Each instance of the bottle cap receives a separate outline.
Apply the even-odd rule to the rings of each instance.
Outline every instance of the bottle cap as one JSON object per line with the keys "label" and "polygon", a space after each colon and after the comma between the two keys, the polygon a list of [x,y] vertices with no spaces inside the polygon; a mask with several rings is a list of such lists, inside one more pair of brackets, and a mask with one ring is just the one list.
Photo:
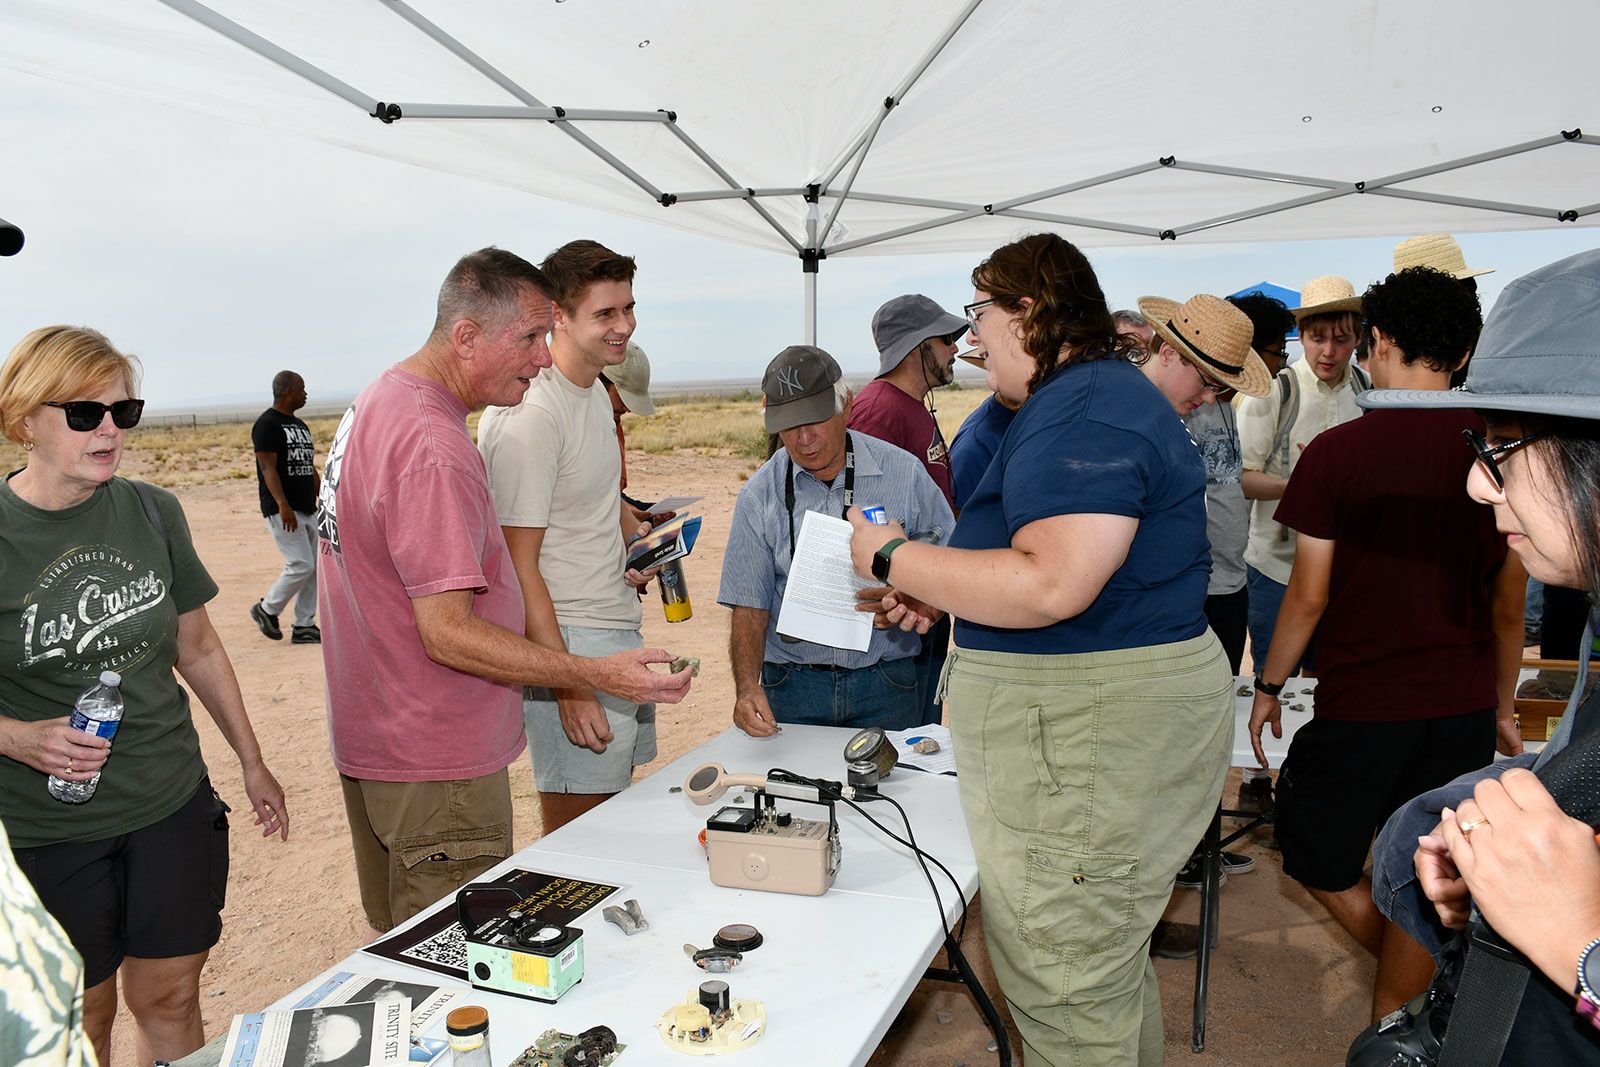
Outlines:
{"label": "bottle cap", "polygon": [[117,672],[108,670],[102,672],[99,677],[100,683],[108,687],[115,687],[120,686],[121,678]]}
{"label": "bottle cap", "polygon": [[463,1036],[480,1033],[487,1030],[489,1023],[489,1015],[485,1008],[473,1005],[455,1009],[448,1013],[446,1021],[448,1034]]}

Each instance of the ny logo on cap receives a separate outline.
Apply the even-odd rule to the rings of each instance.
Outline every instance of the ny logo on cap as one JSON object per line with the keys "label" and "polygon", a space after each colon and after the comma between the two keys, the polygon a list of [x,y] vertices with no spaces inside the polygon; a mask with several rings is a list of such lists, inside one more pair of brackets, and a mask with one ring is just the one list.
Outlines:
{"label": "ny logo on cap", "polygon": [[801,392],[802,388],[797,368],[781,368],[777,373],[778,385],[784,395],[793,395]]}

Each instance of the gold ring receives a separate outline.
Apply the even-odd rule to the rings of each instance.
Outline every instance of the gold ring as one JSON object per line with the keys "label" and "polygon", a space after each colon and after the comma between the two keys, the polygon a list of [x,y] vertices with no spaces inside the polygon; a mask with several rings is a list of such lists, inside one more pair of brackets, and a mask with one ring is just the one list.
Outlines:
{"label": "gold ring", "polygon": [[69,774],[73,773],[73,759],[69,757],[66,764],[66,773]]}
{"label": "gold ring", "polygon": [[1479,818],[1478,820],[1464,820],[1459,822],[1459,828],[1464,836],[1469,836],[1474,830],[1483,826],[1488,825],[1488,820]]}

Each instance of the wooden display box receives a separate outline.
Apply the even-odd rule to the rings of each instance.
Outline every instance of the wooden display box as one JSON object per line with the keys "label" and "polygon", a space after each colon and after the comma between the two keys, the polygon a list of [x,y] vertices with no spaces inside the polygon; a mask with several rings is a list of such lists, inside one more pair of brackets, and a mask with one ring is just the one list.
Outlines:
{"label": "wooden display box", "polygon": [[1557,729],[1578,677],[1578,665],[1576,661],[1532,659],[1524,662],[1517,690],[1515,705],[1521,738],[1526,742],[1547,740]]}

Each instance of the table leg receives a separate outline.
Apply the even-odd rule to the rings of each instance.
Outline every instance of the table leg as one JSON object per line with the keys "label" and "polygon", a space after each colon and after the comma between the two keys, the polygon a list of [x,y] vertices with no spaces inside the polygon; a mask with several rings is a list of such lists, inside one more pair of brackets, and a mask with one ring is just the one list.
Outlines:
{"label": "table leg", "polygon": [[1203,858],[1203,871],[1196,957],[1196,971],[1193,1014],[1192,1051],[1196,1053],[1203,1052],[1205,1044],[1206,1007],[1212,939],[1219,922],[1219,914],[1221,855],[1221,825],[1222,811],[1220,803],[1205,833],[1202,852]]}
{"label": "table leg", "polygon": [[997,1055],[1000,1067],[1009,1067],[1012,1063],[1012,1052],[1007,1031],[996,1007],[953,939],[946,939],[947,957],[955,967],[954,971],[930,967],[925,974],[925,978],[965,985],[995,1038]]}

